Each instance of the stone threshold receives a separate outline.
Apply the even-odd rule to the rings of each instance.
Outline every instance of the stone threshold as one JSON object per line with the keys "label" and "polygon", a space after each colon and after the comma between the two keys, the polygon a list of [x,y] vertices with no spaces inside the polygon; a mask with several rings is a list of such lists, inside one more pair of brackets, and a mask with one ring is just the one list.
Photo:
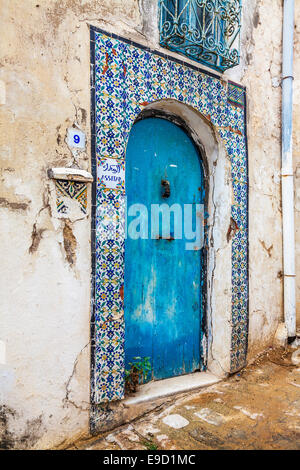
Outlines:
{"label": "stone threshold", "polygon": [[208,371],[205,372],[196,372],[194,373],[171,378],[157,381],[153,381],[139,387],[138,391],[134,395],[127,398],[122,402],[126,405],[135,405],[143,402],[156,400],[156,399],[205,387],[218,383],[223,379]]}

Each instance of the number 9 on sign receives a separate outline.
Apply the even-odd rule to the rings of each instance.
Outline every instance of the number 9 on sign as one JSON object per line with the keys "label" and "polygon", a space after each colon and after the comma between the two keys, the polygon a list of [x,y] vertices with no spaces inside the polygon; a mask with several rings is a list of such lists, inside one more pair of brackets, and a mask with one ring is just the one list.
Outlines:
{"label": "number 9 on sign", "polygon": [[85,136],[84,132],[83,132],[78,129],[73,128],[69,128],[68,130],[67,139],[67,143],[69,147],[74,148],[80,149],[84,150],[85,146]]}

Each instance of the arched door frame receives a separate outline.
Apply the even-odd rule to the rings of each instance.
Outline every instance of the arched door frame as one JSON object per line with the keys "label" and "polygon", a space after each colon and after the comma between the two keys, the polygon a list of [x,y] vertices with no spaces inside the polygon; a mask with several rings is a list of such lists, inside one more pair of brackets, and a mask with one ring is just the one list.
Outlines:
{"label": "arched door frame", "polygon": [[[209,171],[206,159],[203,155],[204,148],[203,145],[195,141],[193,133],[191,128],[185,120],[177,113],[172,110],[173,106],[172,105],[166,109],[164,102],[164,110],[160,106],[161,102],[157,102],[145,108],[137,117],[133,125],[142,120],[149,118],[159,118],[167,120],[175,124],[184,130],[194,144],[202,167],[204,180],[205,197],[204,204],[204,211],[207,215],[209,192]],[[201,317],[201,310],[202,312],[201,324],[200,326],[202,333],[206,338],[208,337],[207,322],[207,273],[208,259],[207,240],[206,225],[204,228],[204,245],[201,251],[201,256],[202,260],[201,265],[202,266],[201,273],[201,307],[199,313]],[[200,359],[203,371],[207,369],[207,348],[208,344],[207,339],[200,349]],[[205,346],[205,350],[203,350],[203,346]],[[125,332],[126,330],[126,323],[125,325]]]}
{"label": "arched door frame", "polygon": [[[208,214],[205,246],[202,252],[204,282],[202,296],[203,320],[203,340],[202,349],[204,353],[203,362],[208,370],[219,376],[224,376],[230,372],[231,322],[231,241],[227,242],[226,236],[231,217],[232,193],[231,176],[231,163],[222,141],[209,121],[192,107],[172,99],[165,99],[148,104],[137,117],[135,122],[148,117],[160,117],[171,121],[182,127],[192,140],[196,147],[203,166],[205,186],[205,209]],[[218,281],[221,274],[223,289]],[[227,279],[223,272],[228,272]]]}

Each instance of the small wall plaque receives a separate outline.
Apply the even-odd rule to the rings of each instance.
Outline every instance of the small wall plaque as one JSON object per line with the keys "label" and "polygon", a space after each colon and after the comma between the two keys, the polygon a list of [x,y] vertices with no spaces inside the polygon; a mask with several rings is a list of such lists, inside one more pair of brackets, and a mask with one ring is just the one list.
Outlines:
{"label": "small wall plaque", "polygon": [[122,190],[124,187],[125,175],[125,171],[124,162],[119,161],[115,159],[107,158],[100,161],[97,172],[101,187],[111,189],[118,189]]}
{"label": "small wall plaque", "polygon": [[67,134],[67,145],[71,148],[75,148],[80,150],[84,150],[85,148],[85,144],[86,140],[85,133],[75,128],[69,128]]}

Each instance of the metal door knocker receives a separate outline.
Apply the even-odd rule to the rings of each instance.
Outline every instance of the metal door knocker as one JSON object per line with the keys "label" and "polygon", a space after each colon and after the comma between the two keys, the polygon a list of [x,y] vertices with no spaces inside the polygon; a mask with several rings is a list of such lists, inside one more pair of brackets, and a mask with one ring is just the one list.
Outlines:
{"label": "metal door knocker", "polygon": [[169,198],[170,196],[170,185],[169,181],[165,180],[161,180],[161,184],[163,188],[163,192],[162,197],[165,198]]}

